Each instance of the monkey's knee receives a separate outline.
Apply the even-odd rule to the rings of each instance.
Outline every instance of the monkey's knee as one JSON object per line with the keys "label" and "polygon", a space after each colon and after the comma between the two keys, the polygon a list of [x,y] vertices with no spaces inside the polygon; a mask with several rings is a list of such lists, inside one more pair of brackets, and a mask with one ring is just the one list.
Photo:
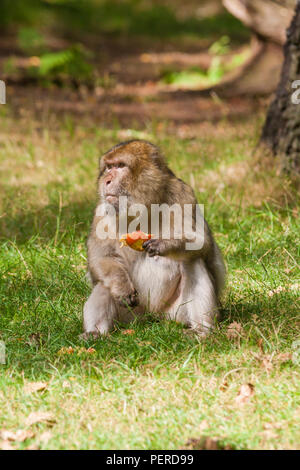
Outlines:
{"label": "monkey's knee", "polygon": [[189,325],[191,329],[197,333],[197,335],[203,338],[207,337],[213,330],[215,328],[216,320],[216,313],[212,312],[208,314],[205,314],[191,315],[189,319]]}
{"label": "monkey's knee", "polygon": [[203,262],[199,262],[194,268],[194,271],[190,273],[190,279],[192,283],[189,290],[186,290],[185,295],[186,301],[187,299],[186,308],[187,318],[190,328],[197,331],[204,336],[208,335],[214,328],[219,316],[217,295],[213,284]]}
{"label": "monkey's knee", "polygon": [[113,318],[106,310],[104,305],[100,308],[96,308],[93,302],[89,302],[89,298],[84,307],[83,318],[83,324],[85,336],[86,337],[91,334],[96,338],[100,336],[100,335],[104,335],[108,333],[112,326]]}
{"label": "monkey's knee", "polygon": [[[190,304],[188,308],[188,314],[189,324],[191,329],[197,331],[202,337],[206,337],[215,327],[217,323],[219,316],[219,312],[215,293],[213,289],[207,289],[204,296],[200,296],[198,291],[198,294]],[[203,295],[205,293],[202,290]]]}
{"label": "monkey's knee", "polygon": [[85,336],[91,334],[95,337],[107,334],[111,328],[113,323],[113,320],[116,314],[116,310],[113,299],[111,297],[109,291],[100,284],[97,284],[94,288],[90,296],[84,305],[83,314],[83,324]]}

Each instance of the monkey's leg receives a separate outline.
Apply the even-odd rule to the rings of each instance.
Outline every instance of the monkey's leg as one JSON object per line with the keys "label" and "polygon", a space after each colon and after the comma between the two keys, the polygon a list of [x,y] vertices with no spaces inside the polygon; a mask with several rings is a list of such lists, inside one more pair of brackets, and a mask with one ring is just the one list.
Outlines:
{"label": "monkey's leg", "polygon": [[93,334],[94,336],[98,336],[102,334],[106,334],[112,326],[114,318],[117,314],[117,308],[115,302],[110,293],[110,291],[99,283],[94,286],[94,287],[89,297],[84,306],[83,314],[84,318],[84,333],[83,337],[87,337],[89,334]]}
{"label": "monkey's leg", "polygon": [[181,291],[180,295],[169,313],[170,317],[189,326],[203,336],[206,336],[213,327],[218,314],[217,299],[213,283],[203,260],[198,260],[191,264],[187,264],[183,268]]}

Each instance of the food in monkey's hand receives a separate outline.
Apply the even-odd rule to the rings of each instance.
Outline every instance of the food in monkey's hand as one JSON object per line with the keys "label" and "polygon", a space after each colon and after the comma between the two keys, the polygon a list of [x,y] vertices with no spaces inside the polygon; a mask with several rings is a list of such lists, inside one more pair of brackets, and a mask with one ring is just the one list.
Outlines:
{"label": "food in monkey's hand", "polygon": [[137,251],[144,251],[143,244],[145,241],[150,239],[153,237],[151,234],[147,234],[139,230],[131,233],[127,233],[121,236],[120,240],[121,244],[121,247],[126,246],[128,246],[133,249]]}

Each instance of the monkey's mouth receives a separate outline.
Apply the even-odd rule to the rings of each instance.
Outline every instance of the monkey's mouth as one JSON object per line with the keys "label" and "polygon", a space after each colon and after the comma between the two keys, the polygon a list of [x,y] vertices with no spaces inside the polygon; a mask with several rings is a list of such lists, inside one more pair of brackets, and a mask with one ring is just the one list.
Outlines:
{"label": "monkey's mouth", "polygon": [[107,194],[105,195],[105,199],[108,203],[112,203],[113,204],[117,202],[118,201],[118,197],[116,195],[112,194]]}

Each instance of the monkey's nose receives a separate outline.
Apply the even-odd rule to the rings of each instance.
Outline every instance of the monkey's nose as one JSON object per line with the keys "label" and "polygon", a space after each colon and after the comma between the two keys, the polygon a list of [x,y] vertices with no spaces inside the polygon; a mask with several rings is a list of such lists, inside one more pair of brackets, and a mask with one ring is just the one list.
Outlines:
{"label": "monkey's nose", "polygon": [[106,185],[108,186],[111,182],[111,179],[110,179],[106,181]]}

